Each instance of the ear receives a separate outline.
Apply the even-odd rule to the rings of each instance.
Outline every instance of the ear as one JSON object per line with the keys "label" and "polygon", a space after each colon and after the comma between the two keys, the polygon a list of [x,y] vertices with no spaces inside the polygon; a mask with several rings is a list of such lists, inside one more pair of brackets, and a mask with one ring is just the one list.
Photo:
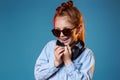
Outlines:
{"label": "ear", "polygon": [[82,31],[82,25],[80,24],[77,29],[77,32],[79,35]]}

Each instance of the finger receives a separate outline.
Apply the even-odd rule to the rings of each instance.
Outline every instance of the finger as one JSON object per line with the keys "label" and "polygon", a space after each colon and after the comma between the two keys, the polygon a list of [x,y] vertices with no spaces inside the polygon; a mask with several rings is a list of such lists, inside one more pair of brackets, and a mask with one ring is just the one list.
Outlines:
{"label": "finger", "polygon": [[54,49],[55,50],[56,50],[60,47],[56,45]]}
{"label": "finger", "polygon": [[55,56],[57,59],[61,59],[63,55],[63,53],[58,54],[60,55]]}
{"label": "finger", "polygon": [[60,51],[65,49],[62,47],[58,47],[54,50],[56,51]]}
{"label": "finger", "polygon": [[64,49],[59,49],[55,51],[57,56],[58,54],[59,56],[59,54],[64,52]]}
{"label": "finger", "polygon": [[55,50],[57,50],[59,48],[63,48],[65,47],[58,46],[56,45],[54,49]]}
{"label": "finger", "polygon": [[58,50],[65,49],[62,47],[60,47],[55,50]]}
{"label": "finger", "polygon": [[70,54],[71,54],[71,47],[68,45],[67,47]]}
{"label": "finger", "polygon": [[60,56],[58,55],[64,52],[64,49],[62,48],[58,48],[55,52],[54,50],[54,55],[56,56]]}
{"label": "finger", "polygon": [[67,46],[65,46],[65,53],[64,51],[65,54],[68,53]]}
{"label": "finger", "polygon": [[63,54],[64,53],[59,54],[59,58],[60,58],[64,55]]}

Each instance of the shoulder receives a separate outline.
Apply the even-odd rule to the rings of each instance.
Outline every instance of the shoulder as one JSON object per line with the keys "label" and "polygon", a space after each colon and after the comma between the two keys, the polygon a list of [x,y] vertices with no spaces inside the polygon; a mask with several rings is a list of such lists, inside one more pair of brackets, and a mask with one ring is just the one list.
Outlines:
{"label": "shoulder", "polygon": [[80,56],[78,60],[80,60],[80,62],[84,62],[85,61],[93,58],[94,60],[94,55],[93,51],[89,48],[86,47],[85,49]]}
{"label": "shoulder", "polygon": [[87,54],[92,55],[94,54],[92,50],[90,48],[86,48],[85,50]]}
{"label": "shoulder", "polygon": [[93,62],[94,64],[95,60],[94,53],[90,48],[86,48],[85,51],[84,55],[85,59],[87,59]]}
{"label": "shoulder", "polygon": [[83,54],[84,54],[84,57],[89,58],[87,57],[91,58],[89,57],[94,58],[94,53],[90,48],[86,48]]}
{"label": "shoulder", "polygon": [[54,48],[56,44],[56,40],[51,40],[48,42],[47,43],[44,48],[49,49],[53,49]]}
{"label": "shoulder", "polygon": [[90,48],[86,48],[85,53],[83,54],[85,54],[84,58],[87,59],[94,64],[95,64],[95,60],[94,53]]}
{"label": "shoulder", "polygon": [[52,52],[53,52],[56,42],[56,40],[52,40],[48,42],[47,42],[43,49],[42,50],[41,55],[47,54],[45,55],[49,56],[51,53]]}
{"label": "shoulder", "polygon": [[46,46],[54,46],[56,44],[56,40],[49,40],[51,41],[47,42]]}

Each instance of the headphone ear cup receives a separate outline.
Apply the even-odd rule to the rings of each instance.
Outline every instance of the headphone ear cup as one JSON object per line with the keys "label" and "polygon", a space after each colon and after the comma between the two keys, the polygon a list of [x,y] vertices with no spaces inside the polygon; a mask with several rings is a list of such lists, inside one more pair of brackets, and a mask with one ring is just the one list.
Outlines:
{"label": "headphone ear cup", "polygon": [[79,41],[82,46],[80,49],[78,46],[73,46],[71,47],[72,55],[71,59],[74,60],[79,56],[80,56],[85,49],[86,49],[85,46],[84,42],[80,40]]}
{"label": "headphone ear cup", "polygon": [[71,47],[72,55],[72,60],[74,60],[78,57],[80,53],[79,52],[80,50],[78,46],[73,46]]}

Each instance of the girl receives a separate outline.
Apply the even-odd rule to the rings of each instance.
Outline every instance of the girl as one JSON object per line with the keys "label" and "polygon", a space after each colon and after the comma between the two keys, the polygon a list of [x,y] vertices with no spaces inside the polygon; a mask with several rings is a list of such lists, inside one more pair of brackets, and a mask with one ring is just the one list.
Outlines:
{"label": "girl", "polygon": [[74,6],[72,1],[67,1],[69,2],[63,3],[58,7],[57,7],[53,22],[54,22],[54,27],[52,30],[53,35],[58,39],[56,40],[52,40],[46,44],[36,62],[34,71],[35,77],[36,80],[92,80],[92,78],[94,70],[94,65],[95,63],[93,53],[90,49],[85,47],[84,42],[84,22],[82,16],[82,15],[78,9]]}

